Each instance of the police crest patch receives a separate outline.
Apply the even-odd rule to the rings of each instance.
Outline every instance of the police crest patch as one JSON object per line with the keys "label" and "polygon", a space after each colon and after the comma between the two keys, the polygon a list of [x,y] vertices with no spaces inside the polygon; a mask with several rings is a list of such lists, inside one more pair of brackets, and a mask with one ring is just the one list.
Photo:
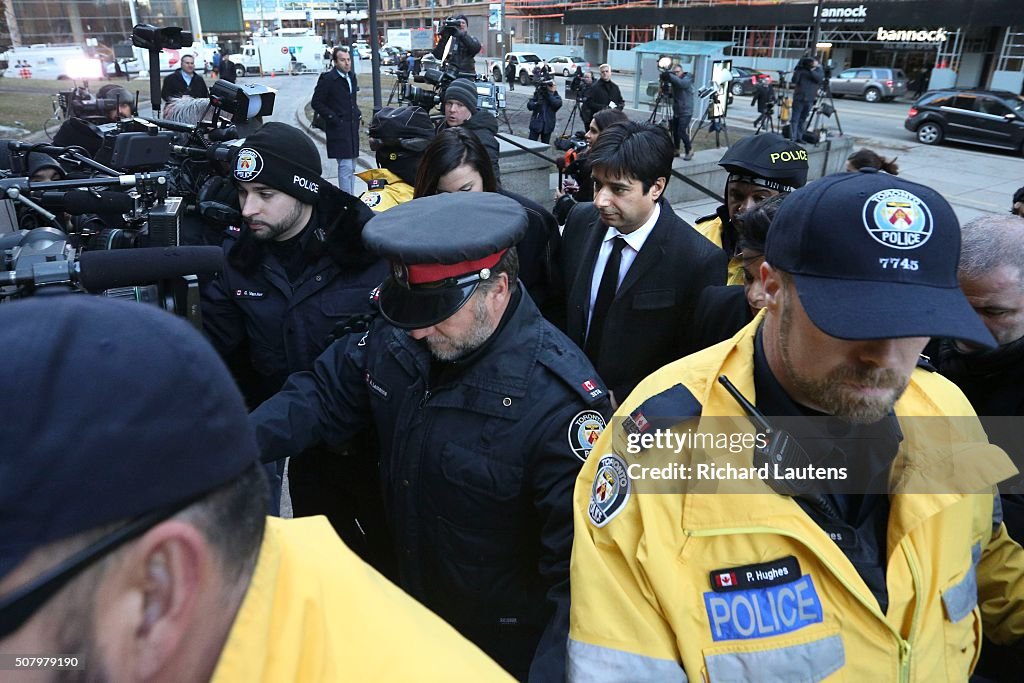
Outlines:
{"label": "police crest patch", "polygon": [[628,475],[625,461],[617,455],[611,454],[602,457],[598,463],[592,488],[591,498],[588,508],[588,514],[592,523],[597,527],[603,527],[608,523],[624,508],[631,494],[631,481]]}
{"label": "police crest patch", "polygon": [[239,152],[236,158],[234,172],[234,176],[241,181],[251,181],[257,177],[263,169],[264,163],[260,154],[255,150],[251,148],[243,148]]}
{"label": "police crest patch", "polygon": [[863,207],[863,222],[869,234],[876,241],[885,246],[897,249],[906,250],[918,248],[928,241],[932,233],[933,223],[932,215],[926,204],[915,195],[903,189],[888,189],[876,193],[867,199]]}
{"label": "police crest patch", "polygon": [[367,192],[362,194],[360,198],[365,205],[371,208],[373,208],[380,204],[382,200],[380,193],[376,192]]}
{"label": "police crest patch", "polygon": [[592,410],[586,410],[578,413],[571,419],[568,431],[568,439],[570,447],[578,458],[585,462],[595,444],[606,426],[605,420],[599,412]]}

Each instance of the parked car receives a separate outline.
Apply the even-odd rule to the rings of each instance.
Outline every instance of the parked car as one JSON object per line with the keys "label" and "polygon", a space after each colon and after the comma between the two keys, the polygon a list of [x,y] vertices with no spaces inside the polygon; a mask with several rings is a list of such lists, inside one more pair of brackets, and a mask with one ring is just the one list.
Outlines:
{"label": "parked car", "polygon": [[543,66],[548,64],[534,53],[522,52],[511,52],[506,54],[501,62],[494,60],[488,60],[487,65],[495,83],[504,80],[504,68],[510,61],[516,65],[517,78],[521,84],[528,85],[531,81],[533,71],[538,65]]}
{"label": "parked car", "polygon": [[959,90],[952,89],[928,92],[913,105],[905,122],[905,128],[915,134],[920,143],[931,145],[947,140],[1012,150],[1024,153],[1024,97],[1008,91],[970,90]]}
{"label": "parked car", "polygon": [[845,70],[829,79],[832,94],[837,97],[850,96],[862,97],[868,102],[890,101],[896,97],[905,95],[907,91],[907,80],[903,70],[884,67],[858,67]]}
{"label": "parked car", "polygon": [[560,73],[566,77],[575,72],[578,66],[585,71],[590,70],[590,63],[581,57],[575,56],[556,56],[547,61],[551,67],[554,74]]}
{"label": "parked car", "polygon": [[732,80],[730,84],[730,92],[735,96],[752,94],[759,78],[767,78],[769,83],[775,80],[769,73],[748,67],[737,66],[733,66],[731,70]]}

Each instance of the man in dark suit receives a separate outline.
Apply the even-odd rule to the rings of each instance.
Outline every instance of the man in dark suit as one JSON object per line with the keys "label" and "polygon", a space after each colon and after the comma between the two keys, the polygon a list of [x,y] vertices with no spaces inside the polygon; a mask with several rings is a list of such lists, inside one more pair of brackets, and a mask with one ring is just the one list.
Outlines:
{"label": "man in dark suit", "polygon": [[357,102],[358,83],[356,74],[352,67],[352,58],[348,48],[336,47],[333,52],[334,68],[320,75],[311,102],[312,108],[319,113],[326,125],[327,149],[329,158],[338,160],[338,188],[349,194],[354,194],[354,176],[355,160],[359,154],[359,127],[361,115]]}
{"label": "man in dark suit", "polygon": [[193,55],[184,55],[181,59],[181,67],[173,72],[164,79],[161,91],[161,96],[164,102],[186,95],[195,98],[209,98],[209,90],[203,78],[195,73],[195,61]]}
{"label": "man in dark suit", "polygon": [[577,205],[569,214],[563,235],[562,267],[568,292],[566,334],[586,352],[618,402],[623,400],[639,381],[660,367],[681,357],[690,345],[693,312],[698,295],[706,286],[724,284],[725,254],[676,215],[663,197],[670,174],[674,153],[672,140],[663,128],[631,121],[614,125],[601,132],[590,152],[595,190],[594,202]]}

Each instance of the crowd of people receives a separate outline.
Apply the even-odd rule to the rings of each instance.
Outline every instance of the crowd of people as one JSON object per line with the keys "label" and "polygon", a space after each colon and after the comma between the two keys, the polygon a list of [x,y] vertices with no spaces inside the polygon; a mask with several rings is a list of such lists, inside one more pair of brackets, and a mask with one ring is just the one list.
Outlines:
{"label": "crowd of people", "polygon": [[[353,196],[354,157],[358,155],[358,83],[348,50],[336,47],[311,103],[326,123],[328,156],[338,162],[338,185],[325,181],[318,148],[305,132],[270,122],[245,138],[232,157],[228,194],[242,220],[219,235],[224,269],[201,283],[202,333],[156,308],[84,296],[41,297],[0,307],[0,340],[9,353],[0,378],[23,391],[5,393],[0,496],[0,653],[80,654],[91,678],[101,680],[506,680],[553,681],[848,680],[1017,680],[1024,621],[1024,496],[996,486],[1018,473],[1020,434],[986,436],[978,416],[1024,416],[1024,187],[1013,198],[1011,215],[979,217],[963,226],[940,193],[898,176],[896,161],[859,149],[841,173],[810,179],[807,151],[796,141],[770,132],[738,140],[718,162],[727,173],[721,207],[690,226],[665,199],[681,144],[687,157],[692,79],[679,68],[666,73],[676,101],[674,130],[629,120],[607,64],[587,93],[587,148],[566,161],[578,186],[549,209],[502,187],[491,113],[477,110],[475,86],[466,78],[449,84],[438,126],[418,107],[383,108],[367,129],[378,168],[359,173],[368,191]],[[697,472],[762,467],[851,472],[850,481],[826,477],[697,477]],[[771,438],[767,445],[701,446],[682,438],[699,430]],[[531,101],[542,141],[561,100],[543,82]],[[285,463],[295,519],[279,519]],[[178,88],[202,82],[183,63]]]}

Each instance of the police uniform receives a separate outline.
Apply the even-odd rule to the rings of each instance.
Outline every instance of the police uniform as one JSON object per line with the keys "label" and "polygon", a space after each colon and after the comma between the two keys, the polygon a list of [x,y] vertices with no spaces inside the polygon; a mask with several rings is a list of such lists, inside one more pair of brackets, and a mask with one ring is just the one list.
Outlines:
{"label": "police uniform", "polygon": [[[780,192],[787,193],[806,184],[808,168],[808,158],[806,150],[777,133],[765,133],[747,137],[730,146],[718,164],[729,172],[726,189],[731,181],[741,181],[757,185]],[[714,214],[699,218],[694,226],[698,232],[724,250],[730,259],[726,285],[744,284],[742,263],[737,255],[737,234],[732,224],[727,205],[721,205]]]}
{"label": "police uniform", "polygon": [[[866,524],[844,537],[845,529],[807,511],[810,494],[784,488],[785,480],[715,481],[698,473],[698,465],[742,468],[760,462],[750,446],[732,455],[722,449],[644,447],[641,437],[659,427],[718,432],[746,412],[718,379],[724,376],[759,409],[770,399],[757,374],[771,373],[757,357],[762,314],[730,340],[663,368],[640,384],[621,407],[581,473],[576,487],[569,672],[570,681],[802,681],[837,680],[966,681],[978,657],[981,630],[998,643],[1010,643],[1024,635],[1024,552],[1006,533],[993,487],[1016,470],[1003,452],[991,446],[962,393],[939,375],[917,368],[893,410],[900,429],[882,483],[889,492],[874,501],[885,514],[880,530]],[[856,339],[952,335],[980,345],[993,342],[956,286],[958,227],[951,208],[931,189],[891,178],[844,176],[826,178],[788,197],[776,218],[788,230],[769,232],[766,261],[791,274],[809,318],[826,334]],[[678,474],[668,494],[643,495],[654,490],[639,472],[680,464],[692,467],[690,479]],[[872,543],[879,549],[877,567],[858,553]],[[837,502],[868,502],[870,493],[836,495]],[[832,253],[849,255],[842,264],[832,262]],[[892,217],[907,225],[893,229]]]}
{"label": "police uniform", "polygon": [[414,192],[414,187],[396,174],[384,168],[371,169],[358,173],[357,176],[367,184],[367,190],[360,195],[360,200],[375,212],[381,212],[412,199]]}
{"label": "police uniform", "polygon": [[495,194],[455,193],[417,199],[376,216],[363,234],[369,246],[392,261],[393,274],[379,289],[380,315],[367,334],[331,346],[310,372],[293,375],[283,390],[251,415],[265,459],[291,456],[313,443],[343,441],[364,423],[374,423],[381,440],[381,486],[399,560],[400,585],[473,641],[519,679],[562,680],[568,621],[568,565],[571,542],[571,486],[610,410],[607,392],[583,353],[541,316],[521,287],[514,291],[496,331],[471,354],[451,363],[436,360],[423,342],[411,338],[406,329],[426,329],[446,320],[466,303],[506,250],[523,236],[528,222],[518,202]]}
{"label": "police uniform", "polygon": [[[0,456],[0,530],[0,579],[7,579],[33,552],[79,534],[102,533],[107,545],[84,566],[92,568],[121,548],[110,532],[151,516],[159,524],[191,503],[249,474],[258,463],[258,450],[242,398],[219,357],[191,325],[156,308],[99,297],[68,295],[22,301],[0,307],[0,342],[14,356],[0,370],[5,386],[60,387],[62,401],[43,391],[2,394],[0,408],[7,419],[0,428],[5,448]],[[215,631],[190,633],[186,650],[208,652],[215,661],[209,679],[218,683],[304,681],[512,681],[500,668],[452,628],[355,557],[322,517],[287,520],[266,517],[261,541],[251,539],[236,552],[254,551],[256,566],[238,576],[225,572],[223,592],[202,593],[197,618],[208,619],[208,611],[239,605],[219,642]],[[40,618],[81,628],[84,637],[103,638],[115,649],[132,646],[140,659],[152,655],[153,641],[95,633],[85,614],[70,614],[59,593],[33,606],[9,602],[17,592],[10,589],[0,596],[4,614],[0,639],[16,632],[30,652],[42,650],[37,624],[22,627],[41,610],[51,612]],[[234,521],[213,514],[210,528],[187,521],[212,539],[235,532]],[[93,677],[102,678],[103,656],[81,662]],[[160,619],[162,611],[137,604],[138,617]],[[183,681],[181,671],[164,674]],[[101,613],[112,605],[96,605]]]}

